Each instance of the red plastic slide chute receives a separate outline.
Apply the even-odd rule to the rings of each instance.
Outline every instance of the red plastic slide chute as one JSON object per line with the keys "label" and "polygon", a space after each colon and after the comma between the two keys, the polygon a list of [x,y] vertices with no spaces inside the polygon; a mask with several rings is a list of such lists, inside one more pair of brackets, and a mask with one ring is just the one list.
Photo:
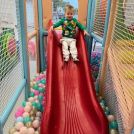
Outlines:
{"label": "red plastic slide chute", "polygon": [[41,134],[108,134],[108,123],[106,118],[97,100],[93,83],[91,76],[91,70],[88,62],[86,45],[84,39],[82,32],[79,33],[77,39],[78,56],[80,61],[78,63],[74,63],[71,59],[68,63],[64,63],[63,59],[61,47],[57,34],[53,31],[48,34],[47,55],[47,75],[46,96],[46,100],[45,111],[43,114],[41,125]]}

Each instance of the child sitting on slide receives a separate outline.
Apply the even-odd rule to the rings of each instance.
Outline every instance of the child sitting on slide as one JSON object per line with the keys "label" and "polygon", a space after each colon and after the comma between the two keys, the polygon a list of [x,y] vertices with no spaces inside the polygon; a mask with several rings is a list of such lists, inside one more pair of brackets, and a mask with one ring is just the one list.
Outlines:
{"label": "child sitting on slide", "polygon": [[65,63],[66,62],[69,60],[70,53],[73,60],[74,61],[79,61],[77,52],[76,43],[75,34],[76,36],[76,27],[77,27],[82,30],[84,31],[84,35],[89,35],[87,31],[86,30],[86,29],[82,24],[77,21],[77,19],[73,18],[74,12],[74,7],[71,5],[66,5],[65,8],[65,18],[63,18],[58,22],[52,26],[51,25],[50,30],[52,30],[57,27],[62,26],[62,39],[60,41],[62,44],[62,51]]}

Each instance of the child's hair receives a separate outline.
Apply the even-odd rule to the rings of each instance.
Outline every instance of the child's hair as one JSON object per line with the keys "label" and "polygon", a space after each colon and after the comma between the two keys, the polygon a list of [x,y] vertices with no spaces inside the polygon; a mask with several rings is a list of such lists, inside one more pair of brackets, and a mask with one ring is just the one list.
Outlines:
{"label": "child's hair", "polygon": [[74,12],[74,7],[72,5],[68,4],[65,6],[65,12],[68,10],[73,10]]}

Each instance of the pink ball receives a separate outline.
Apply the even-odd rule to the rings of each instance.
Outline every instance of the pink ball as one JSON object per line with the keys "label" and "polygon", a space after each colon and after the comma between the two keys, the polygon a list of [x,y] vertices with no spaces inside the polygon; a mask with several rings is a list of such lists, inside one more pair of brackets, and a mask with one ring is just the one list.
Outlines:
{"label": "pink ball", "polygon": [[36,91],[32,88],[30,89],[32,93],[33,92]]}
{"label": "pink ball", "polygon": [[20,130],[20,134],[29,134],[27,133],[28,131],[27,127],[22,127]]}
{"label": "pink ball", "polygon": [[41,79],[38,77],[34,80],[39,81]]}
{"label": "pink ball", "polygon": [[38,120],[34,120],[32,124],[35,129],[39,127],[40,125],[40,121]]}
{"label": "pink ball", "polygon": [[39,96],[37,95],[39,95],[39,91],[35,90],[36,91],[33,91],[35,95]]}
{"label": "pink ball", "polygon": [[38,94],[41,96],[44,96],[44,94],[42,93]]}
{"label": "pink ball", "polygon": [[24,112],[23,115],[23,117],[28,117],[29,115],[29,113],[28,112]]}
{"label": "pink ball", "polygon": [[32,128],[28,128],[28,134],[34,134],[35,132],[36,131]]}
{"label": "pink ball", "polygon": [[32,107],[28,105],[27,104],[24,108],[25,112],[29,112],[28,113],[32,110]]}
{"label": "pink ball", "polygon": [[112,115],[108,115],[107,117],[109,122],[111,122],[115,120],[115,117]]}
{"label": "pink ball", "polygon": [[16,110],[22,113],[24,113],[24,108],[22,107],[20,107]]}
{"label": "pink ball", "polygon": [[17,122],[15,125],[16,130],[20,130],[23,126],[24,128],[24,124],[21,122]]}
{"label": "pink ball", "polygon": [[38,84],[39,87],[43,87],[45,85],[41,83]]}
{"label": "pink ball", "polygon": [[42,101],[42,105],[46,104],[45,103],[45,101]]}
{"label": "pink ball", "polygon": [[21,117],[23,114],[23,113],[17,111],[15,114],[15,118]]}

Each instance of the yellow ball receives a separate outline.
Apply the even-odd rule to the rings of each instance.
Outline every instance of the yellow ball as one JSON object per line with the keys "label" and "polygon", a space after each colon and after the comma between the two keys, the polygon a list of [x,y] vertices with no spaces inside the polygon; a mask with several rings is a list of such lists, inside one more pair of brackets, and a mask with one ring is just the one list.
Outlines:
{"label": "yellow ball", "polygon": [[110,134],[119,134],[117,130],[113,129],[111,129],[110,132]]}
{"label": "yellow ball", "polygon": [[24,125],[28,128],[32,127],[32,122],[29,122]]}
{"label": "yellow ball", "polygon": [[9,134],[12,134],[17,131],[16,130],[15,128],[11,128],[9,131]]}

